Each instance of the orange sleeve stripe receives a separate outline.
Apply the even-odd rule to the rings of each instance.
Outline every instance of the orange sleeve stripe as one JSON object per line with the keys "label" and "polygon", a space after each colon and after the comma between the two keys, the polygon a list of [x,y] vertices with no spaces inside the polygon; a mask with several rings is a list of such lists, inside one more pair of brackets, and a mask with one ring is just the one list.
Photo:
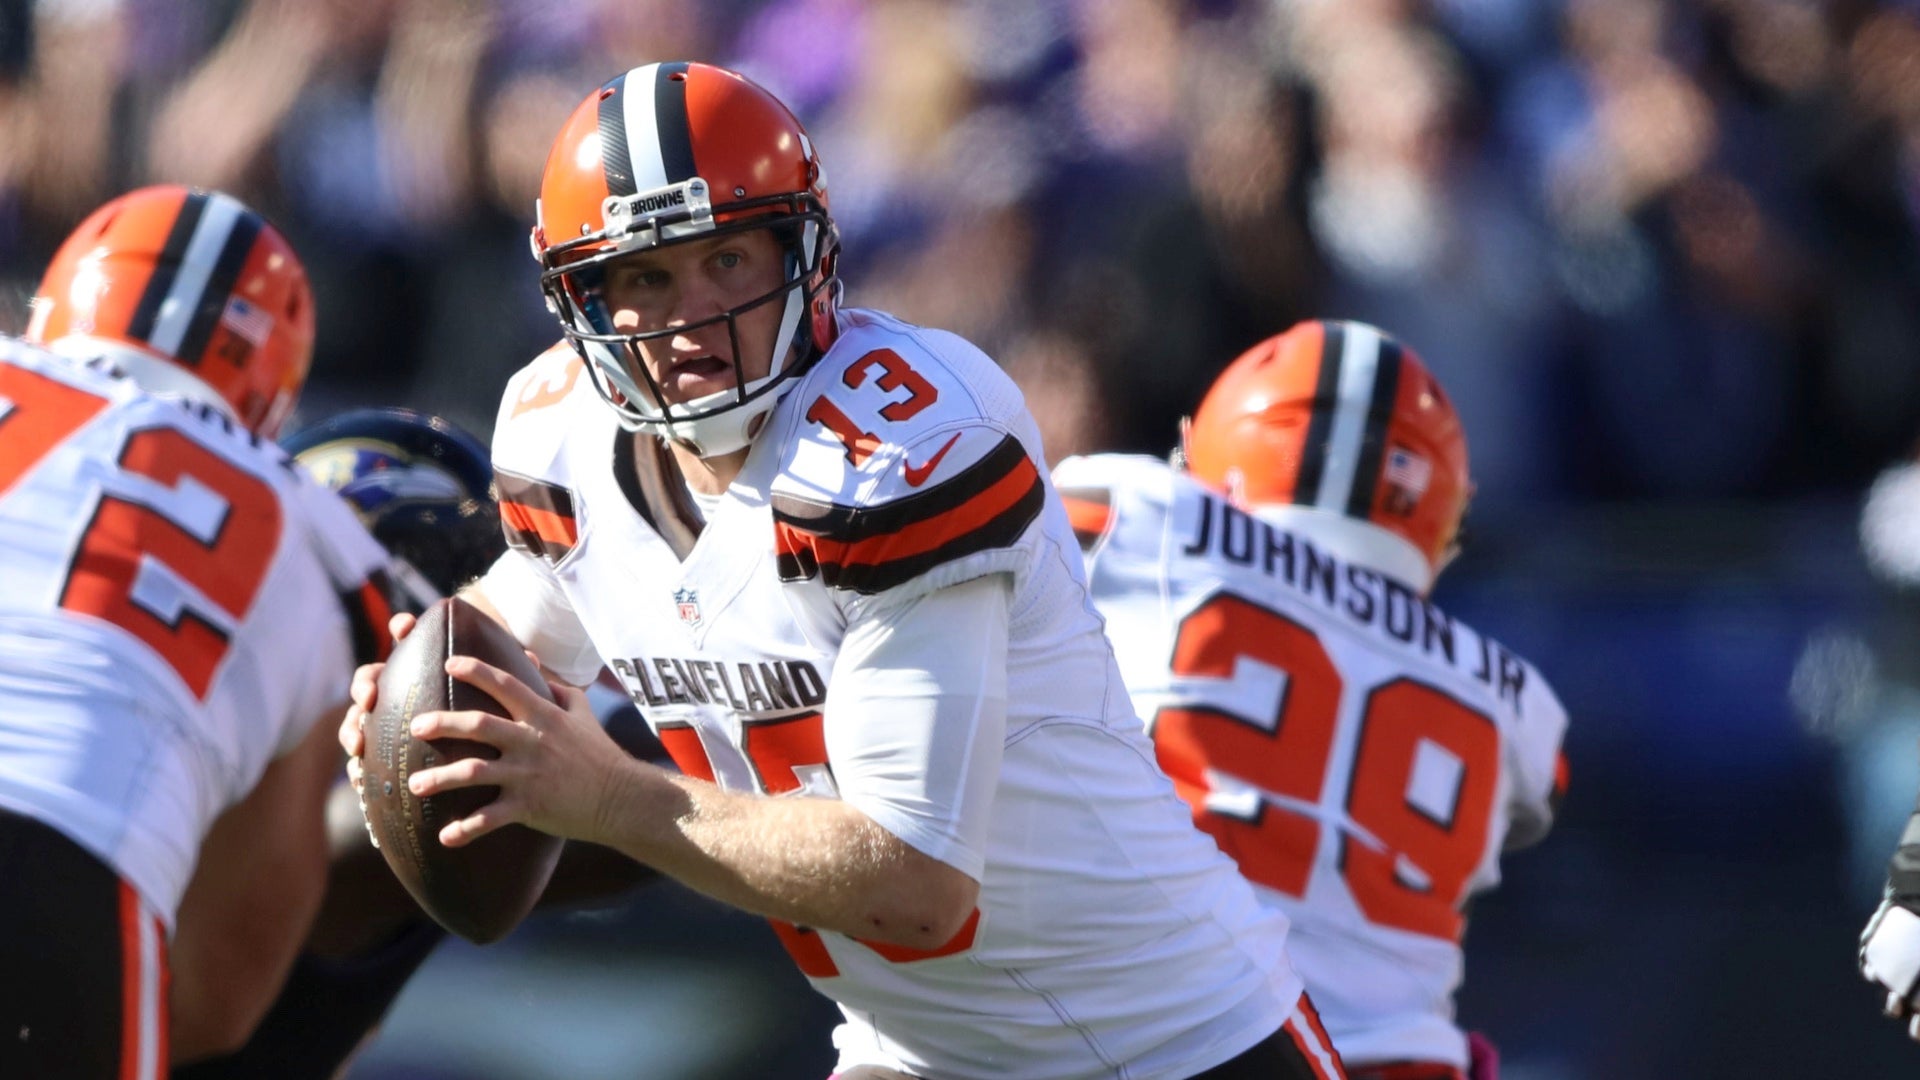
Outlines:
{"label": "orange sleeve stripe", "polygon": [[143,916],[137,893],[122,879],[118,885],[118,906],[121,955],[121,1056],[118,1080],[141,1080],[139,1064],[142,1022],[146,1020],[141,1005],[142,976],[139,920]]}
{"label": "orange sleeve stripe", "polygon": [[849,543],[825,537],[810,538],[815,557],[822,563],[834,563],[843,567],[870,566],[923,555],[989,524],[1018,503],[1038,481],[1038,473],[1031,460],[1023,457],[1013,469],[977,496],[948,511],[889,533]]}
{"label": "orange sleeve stripe", "polygon": [[572,547],[577,541],[577,524],[573,518],[524,504],[502,500],[498,505],[503,521],[514,529],[537,536],[541,541]]}

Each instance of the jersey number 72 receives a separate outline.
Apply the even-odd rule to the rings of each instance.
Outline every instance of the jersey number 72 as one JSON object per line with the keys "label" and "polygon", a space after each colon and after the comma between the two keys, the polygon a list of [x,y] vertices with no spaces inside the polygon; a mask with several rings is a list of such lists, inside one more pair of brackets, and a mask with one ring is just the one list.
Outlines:
{"label": "jersey number 72", "polygon": [[[129,496],[102,493],[86,526],[72,548],[58,596],[60,609],[109,621],[144,642],[174,670],[197,698],[204,698],[230,643],[228,634],[200,608],[209,604],[233,620],[247,612],[271,564],[282,526],[280,502],[271,486],[173,428],[156,427],[132,431],[122,446],[116,464],[123,473],[148,480],[177,495],[176,506],[192,504],[192,513],[166,510]],[[12,365],[0,365],[0,498],[65,438],[82,428],[107,406],[106,399],[63,382]]]}

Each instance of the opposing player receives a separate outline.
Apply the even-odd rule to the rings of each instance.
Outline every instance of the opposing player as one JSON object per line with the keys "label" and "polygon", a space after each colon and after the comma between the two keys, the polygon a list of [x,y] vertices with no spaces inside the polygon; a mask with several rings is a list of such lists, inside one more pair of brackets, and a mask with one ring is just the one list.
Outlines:
{"label": "opposing player", "polygon": [[[851,1076],[1330,1077],[1342,1075],[1284,954],[1286,928],[1197,830],[1158,768],[1090,605],[1067,517],[1043,474],[1035,427],[1016,390],[987,357],[956,336],[839,304],[838,246],[820,163],[804,130],[779,100],[737,74],[700,63],[658,63],[623,73],[590,95],[568,120],[547,161],[534,237],[543,286],[567,337],[507,385],[492,450],[511,550],[466,596],[494,614],[564,682],[582,684],[604,663],[617,673],[685,775],[634,762],[604,737],[576,692],[555,707],[493,668],[457,658],[447,668],[509,706],[515,719],[442,712],[415,718],[415,734],[486,740],[502,755],[415,773],[415,793],[499,784],[499,798],[440,834],[456,846],[511,821],[607,844],[725,902],[769,917],[800,968],[843,1008],[838,1069]],[[361,670],[341,740],[356,753],[376,668]]]}
{"label": "opposing player", "polygon": [[[278,998],[246,1045],[235,1053],[175,1070],[172,1080],[332,1078],[375,1031],[407,983],[446,936],[402,887],[369,841],[356,795],[344,782],[336,786],[329,812],[332,857],[325,898],[309,936]],[[298,469],[341,496],[390,555],[396,608],[415,614],[482,574],[506,548],[493,491],[492,469],[485,446],[447,420],[403,408],[361,408],[330,417],[281,439]],[[542,906],[605,899],[646,879],[637,864],[582,845],[568,845]],[[631,753],[654,753],[619,727],[614,734]]]}
{"label": "opposing player", "polygon": [[1468,1076],[1469,1038],[1454,1022],[1452,996],[1462,977],[1461,939],[1468,896],[1497,883],[1500,852],[1537,841],[1549,826],[1564,778],[1559,755],[1566,714],[1541,675],[1509,649],[1445,614],[1427,595],[1452,554],[1470,489],[1465,439],[1448,397],[1411,350],[1363,323],[1311,321],[1260,343],[1221,373],[1185,432],[1185,470],[1150,457],[1101,455],[1063,460],[1053,473],[1087,554],[1089,579],[1137,708],[1149,722],[1159,759],[1191,807],[1194,819],[1235,860],[1264,900],[1291,919],[1290,951],[1352,1076],[1428,1080]]}
{"label": "opposing player", "polygon": [[[212,1080],[219,1077],[331,1078],[384,1016],[408,980],[446,935],[417,908],[368,841],[353,791],[338,783],[329,806],[330,864],[324,901],[284,987],[247,1044],[234,1053],[175,1070],[173,1080]],[[485,446],[441,418],[397,408],[366,408],[339,414],[290,434],[280,443],[303,473],[340,496],[389,555],[395,607],[416,612],[484,572],[505,547],[492,491],[492,472]]]}
{"label": "opposing player", "polygon": [[0,543],[10,553],[0,574],[0,903],[7,929],[0,952],[0,1075],[45,1078],[160,1077],[169,1064],[237,1046],[271,1000],[319,903],[326,863],[322,807],[339,763],[331,723],[315,723],[343,705],[340,679],[383,652],[388,610],[379,572],[387,557],[334,494],[301,479],[269,438],[290,409],[307,373],[313,329],[312,301],[301,263],[278,232],[234,198],[162,186],[126,194],[88,217],[58,251],[35,296],[28,343],[0,337]]}

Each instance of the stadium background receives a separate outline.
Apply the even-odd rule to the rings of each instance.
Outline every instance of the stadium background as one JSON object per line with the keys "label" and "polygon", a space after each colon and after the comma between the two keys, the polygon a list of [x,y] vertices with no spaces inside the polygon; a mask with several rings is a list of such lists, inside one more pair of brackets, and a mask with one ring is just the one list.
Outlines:
{"label": "stadium background", "polygon": [[[1920,4],[1829,0],[479,0],[0,0],[0,330],[19,331],[36,274],[63,233],[99,202],[140,182],[179,181],[232,190],[280,224],[309,262],[321,307],[318,352],[302,418],[357,404],[402,403],[452,416],[484,438],[505,376],[554,338],[524,240],[545,148],[572,103],[620,69],[656,58],[707,58],[746,70],[796,107],[826,160],[851,301],[960,331],[992,352],[1026,386],[1053,455],[1106,447],[1160,453],[1214,371],[1243,348],[1306,315],[1368,318],[1424,354],[1464,414],[1478,486],[1465,554],[1436,592],[1442,604],[1537,661],[1571,709],[1572,790],[1560,828],[1473,911],[1461,1016],[1503,1044],[1508,1080],[1638,1077],[1910,1077],[1920,1061],[1853,970],[1855,939],[1920,779],[1920,610],[1907,583],[1920,567],[1920,510],[1890,516],[1893,544],[1867,559],[1858,528],[1867,487],[1920,437]],[[609,910],[541,917],[493,948],[446,947],[412,985],[356,1080],[825,1076],[830,1009],[802,983],[759,922],[666,887]]]}

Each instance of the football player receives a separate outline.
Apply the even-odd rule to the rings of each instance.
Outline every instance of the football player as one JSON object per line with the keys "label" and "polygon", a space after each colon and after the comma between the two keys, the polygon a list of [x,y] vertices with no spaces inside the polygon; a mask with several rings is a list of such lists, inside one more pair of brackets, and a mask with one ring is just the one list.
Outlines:
{"label": "football player", "polygon": [[1447,396],[1417,355],[1383,332],[1361,323],[1309,321],[1257,345],[1219,375],[1184,434],[1184,468],[1150,457],[1103,455],[1064,459],[1053,472],[1087,556],[1089,580],[1138,710],[1148,721],[1159,760],[1191,807],[1194,821],[1235,859],[1264,902],[1291,919],[1290,953],[1353,1077],[1454,1080],[1470,1074],[1469,1036],[1454,1023],[1452,996],[1462,977],[1461,941],[1468,897],[1497,883],[1500,853],[1537,841],[1549,827],[1564,779],[1559,750],[1567,717],[1541,674],[1505,646],[1447,615],[1427,597],[1453,553],[1470,490],[1466,440]]}
{"label": "football player", "polygon": [[[783,103],[737,73],[699,63],[658,63],[624,72],[590,94],[565,124],[549,156],[532,237],[542,286],[567,338],[507,383],[492,450],[509,551],[465,596],[503,623],[567,685],[611,667],[669,750],[679,775],[631,759],[602,734],[580,694],[561,686],[558,706],[495,669],[459,658],[447,670],[506,704],[512,719],[449,711],[416,717],[416,735],[488,741],[501,756],[414,773],[415,793],[499,784],[499,798],[439,834],[456,847],[510,822],[607,844],[713,897],[769,918],[800,969],[842,1008],[837,1068],[915,1076],[1337,1077],[1343,1074],[1285,956],[1286,927],[1192,823],[1153,757],[1089,600],[1068,518],[1044,475],[1035,427],[1016,389],[989,358],[957,336],[840,304],[839,249],[819,156]],[[356,753],[378,666],[359,671],[341,742]]]}
{"label": "football player", "polygon": [[306,380],[313,332],[312,299],[303,265],[278,231],[233,197],[178,187],[151,187],[115,199],[86,219],[58,250],[35,295],[26,341],[0,337],[0,628],[0,914],[0,1075],[45,1078],[154,1078],[175,1062],[237,1047],[272,999],[318,906],[327,863],[323,809],[339,761],[329,714],[345,706],[341,679],[385,651],[389,613],[381,569],[388,558],[335,495],[301,478],[271,439]]}
{"label": "football player", "polygon": [[1910,1037],[1920,1041],[1920,809],[1909,820],[1890,863],[1885,896],[1863,932],[1858,960],[1862,974],[1886,993],[1884,1009],[1888,1016],[1906,1021]]}
{"label": "football player", "polygon": [[[325,900],[281,994],[247,1044],[236,1053],[174,1070],[173,1080],[271,1077],[287,1080],[331,1078],[373,1034],[410,978],[447,934],[417,906],[371,844],[353,788],[336,785],[329,808],[331,863]],[[486,447],[444,418],[400,408],[362,408],[336,415],[285,437],[280,443],[303,473],[340,495],[390,555],[396,608],[416,613],[483,573],[506,547],[492,489],[493,477]],[[638,864],[574,843],[564,853],[541,905],[605,898],[645,879]],[[658,750],[620,726],[615,735],[630,751],[645,756]]]}

